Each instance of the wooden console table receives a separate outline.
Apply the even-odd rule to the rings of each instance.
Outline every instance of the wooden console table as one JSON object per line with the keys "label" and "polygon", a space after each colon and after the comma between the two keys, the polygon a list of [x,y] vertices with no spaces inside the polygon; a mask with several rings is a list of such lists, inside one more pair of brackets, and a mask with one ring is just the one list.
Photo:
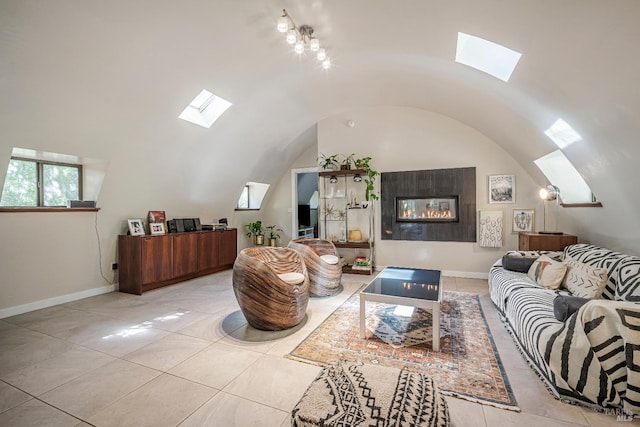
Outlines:
{"label": "wooden console table", "polygon": [[525,251],[541,250],[556,251],[562,251],[567,246],[577,243],[577,236],[566,234],[544,234],[528,232],[519,232],[519,241],[518,250]]}
{"label": "wooden console table", "polygon": [[237,229],[227,229],[227,230],[173,233],[163,235],[141,236],[119,235],[118,241],[119,291],[140,295],[146,291],[226,269],[232,268],[237,254]]}

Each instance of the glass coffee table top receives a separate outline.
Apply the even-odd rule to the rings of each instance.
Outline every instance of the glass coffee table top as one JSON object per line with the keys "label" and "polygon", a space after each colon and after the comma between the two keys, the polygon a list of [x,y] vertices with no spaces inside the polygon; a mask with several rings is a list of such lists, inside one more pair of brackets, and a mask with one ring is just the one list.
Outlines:
{"label": "glass coffee table top", "polygon": [[438,301],[441,295],[440,288],[440,278],[441,272],[437,270],[392,267],[387,267],[361,292],[376,295],[383,295],[432,301]]}

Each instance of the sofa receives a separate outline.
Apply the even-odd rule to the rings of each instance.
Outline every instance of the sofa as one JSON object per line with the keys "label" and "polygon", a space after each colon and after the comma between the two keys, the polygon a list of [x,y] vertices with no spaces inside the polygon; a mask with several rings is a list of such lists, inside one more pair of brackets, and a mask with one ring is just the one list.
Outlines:
{"label": "sofa", "polygon": [[[526,252],[509,251],[491,267],[489,275],[490,297],[522,354],[557,399],[576,404],[580,404],[602,411],[610,411],[632,417],[640,414],[640,258],[588,244],[569,245],[561,252],[530,251]],[[566,273],[558,288],[540,283],[537,274],[543,254],[547,264],[552,264],[560,270],[564,264],[569,272],[583,269],[602,275],[601,295],[588,298],[572,313],[561,303],[571,297],[576,284],[582,287],[584,280],[578,278],[568,282],[570,274]],[[512,260],[518,257],[531,258],[534,263],[527,271],[513,271]]]}

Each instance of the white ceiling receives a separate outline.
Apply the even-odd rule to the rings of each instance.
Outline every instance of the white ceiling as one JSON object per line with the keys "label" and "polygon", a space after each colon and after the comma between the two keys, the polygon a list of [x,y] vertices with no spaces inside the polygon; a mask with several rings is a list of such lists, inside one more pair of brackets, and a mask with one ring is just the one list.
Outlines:
{"label": "white ceiling", "polygon": [[[640,3],[636,0],[518,0],[468,0],[446,1],[420,0],[338,0],[308,1],[238,0],[136,1],[60,0],[51,1],[1,0],[0,5],[0,110],[4,140],[29,139],[31,125],[60,140],[71,127],[78,155],[84,155],[82,147],[89,139],[107,150],[130,150],[132,141],[139,141],[142,149],[179,144],[202,154],[191,161],[190,172],[206,185],[217,177],[197,170],[210,162],[206,155],[223,152],[230,157],[245,157],[248,176],[238,176],[238,180],[273,180],[288,163],[312,144],[309,131],[322,118],[363,106],[396,105],[416,107],[444,114],[484,133],[517,159],[532,176],[542,178],[532,161],[556,148],[542,132],[561,116],[585,138],[564,151],[602,201],[634,213],[640,206],[637,165],[640,152],[640,61],[637,54],[640,37]],[[489,39],[523,54],[508,84],[454,61],[458,31]],[[324,72],[312,58],[298,59],[274,27],[284,7],[298,24],[310,24],[331,55],[333,68]],[[208,131],[175,119],[179,113],[203,87],[234,104]],[[233,175],[233,167],[220,163],[216,173]]]}

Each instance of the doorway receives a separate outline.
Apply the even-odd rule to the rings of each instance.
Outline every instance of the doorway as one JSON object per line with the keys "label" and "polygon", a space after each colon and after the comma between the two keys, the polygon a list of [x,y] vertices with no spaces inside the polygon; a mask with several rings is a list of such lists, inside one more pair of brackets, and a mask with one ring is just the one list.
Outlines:
{"label": "doorway", "polygon": [[311,168],[306,168],[292,169],[292,239],[303,237],[318,237],[318,174],[317,167]]}

